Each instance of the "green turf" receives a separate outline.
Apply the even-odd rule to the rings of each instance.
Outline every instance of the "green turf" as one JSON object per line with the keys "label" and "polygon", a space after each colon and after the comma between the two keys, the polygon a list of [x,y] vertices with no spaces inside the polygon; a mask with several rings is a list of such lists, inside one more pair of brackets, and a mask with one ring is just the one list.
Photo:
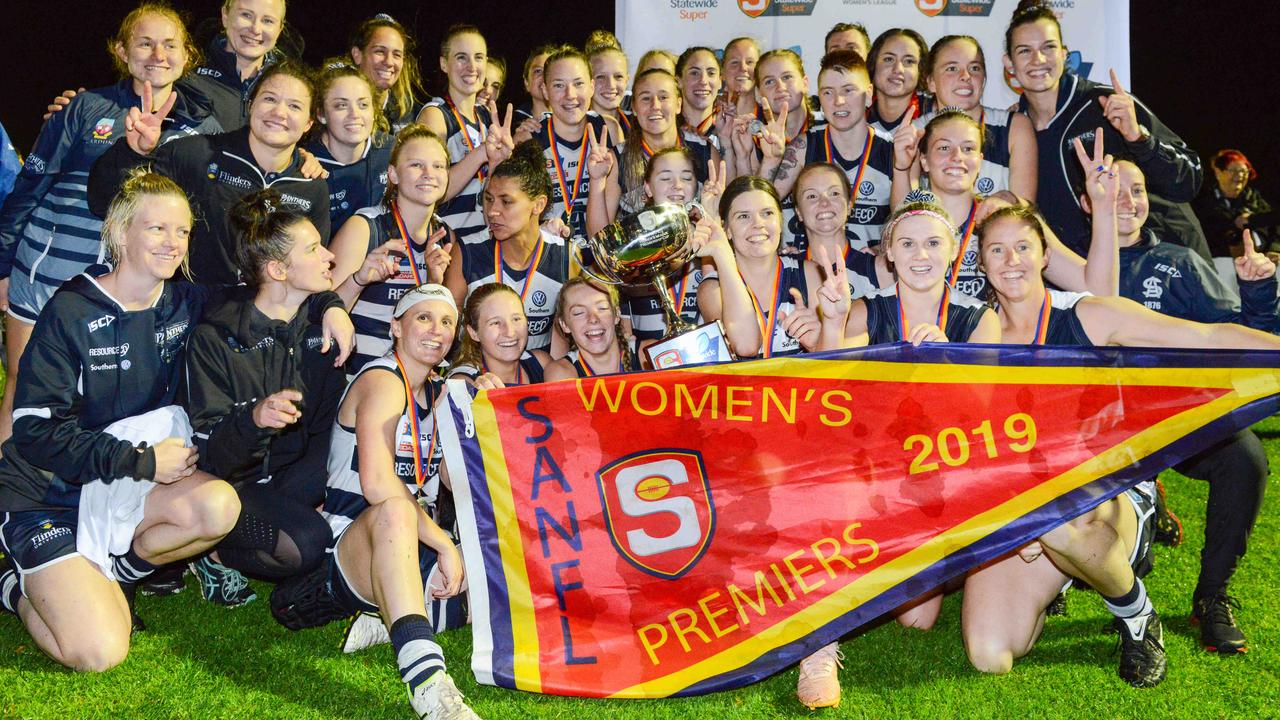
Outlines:
{"label": "green turf", "polygon": [[[1115,676],[1114,636],[1101,631],[1108,618],[1096,594],[1073,590],[1067,616],[1051,618],[1037,647],[1005,677],[983,676],[968,667],[959,633],[959,597],[949,597],[937,627],[928,634],[885,624],[844,643],[843,705],[819,714],[826,718],[1182,718],[1275,717],[1280,715],[1280,574],[1273,560],[1280,529],[1275,494],[1267,502],[1232,590],[1244,603],[1237,615],[1254,648],[1247,656],[1224,658],[1202,652],[1186,619],[1201,543],[1206,484],[1165,473],[1171,506],[1185,521],[1187,540],[1179,549],[1158,548],[1156,570],[1148,579],[1149,592],[1164,618],[1170,675],[1155,690],[1132,690]],[[188,591],[173,599],[140,598],[139,611],[151,628],[136,637],[129,659],[120,667],[102,675],[79,675],[63,670],[39,653],[12,616],[0,617],[0,718],[411,718],[388,645],[346,657],[338,651],[341,626],[292,634],[272,622],[265,601],[268,586],[258,585],[259,601],[230,611],[202,602],[190,578]],[[795,669],[744,689],[699,698],[657,701],[601,701],[537,696],[476,685],[469,671],[470,630],[447,633],[441,640],[459,686],[485,718],[764,718],[809,716],[794,700]],[[1259,426],[1274,468],[1280,466],[1280,420],[1274,418]]]}

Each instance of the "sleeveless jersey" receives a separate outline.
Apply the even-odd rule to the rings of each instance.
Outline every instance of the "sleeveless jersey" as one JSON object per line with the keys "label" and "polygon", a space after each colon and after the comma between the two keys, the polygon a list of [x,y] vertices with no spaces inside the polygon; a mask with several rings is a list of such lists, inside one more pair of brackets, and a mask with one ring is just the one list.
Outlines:
{"label": "sleeveless jersey", "polygon": [[[891,139],[870,130],[870,144],[865,146],[862,156],[845,159],[834,145],[827,142],[827,128],[819,128],[808,133],[805,165],[816,162],[832,162],[843,169],[849,181],[852,193],[850,214],[847,223],[851,246],[857,251],[880,244],[882,228],[890,213],[891,189],[893,170],[893,144]],[[803,238],[804,230],[797,217],[788,221],[794,237],[793,245],[802,250],[807,247],[807,239]]]}
{"label": "sleeveless jersey", "polygon": [[[984,196],[1003,190],[1009,190],[1010,140],[1011,115],[1008,110],[982,106],[983,158],[975,188],[978,194]],[[923,129],[936,113],[931,112],[913,121],[916,126]],[[927,177],[923,183],[927,186]]]}
{"label": "sleeveless jersey", "polygon": [[[427,396],[430,403],[426,408],[415,402],[404,410],[396,425],[394,459],[394,472],[404,483],[414,497],[428,507],[428,514],[434,516],[430,507],[434,505],[440,490],[439,466],[443,458],[443,448],[437,440],[432,405],[443,391],[443,381],[433,377],[428,383]],[[332,432],[327,468],[328,478],[322,513],[336,540],[369,505],[361,489],[355,429],[335,422]],[[361,368],[344,393],[340,405],[356,381],[368,372],[392,372],[402,384],[403,378],[394,358],[384,356]],[[415,472],[414,442],[420,445],[423,456],[428,465],[426,479],[420,488],[417,484]],[[416,413],[419,435],[416,439],[412,436],[410,414]]]}
{"label": "sleeveless jersey", "polygon": [[[984,299],[988,285],[986,275],[979,266],[979,244],[974,234],[975,225],[972,219],[977,208],[975,203],[967,217],[957,218],[957,241],[959,249],[957,272],[955,260],[948,272],[952,287],[958,292],[973,298]],[[954,277],[950,274],[954,272]]]}
{"label": "sleeveless jersey", "polygon": [[[867,306],[867,325],[870,345],[887,344],[903,341],[899,313],[900,308],[895,286],[883,289],[864,299]],[[949,296],[944,332],[950,342],[967,342],[987,308],[983,303],[960,293],[952,292]]]}
{"label": "sleeveless jersey", "polygon": [[[752,294],[759,312],[757,318],[763,320],[762,325],[768,335],[769,356],[776,356],[796,354],[802,351],[798,340],[786,334],[782,322],[776,322],[776,318],[781,312],[790,315],[796,308],[789,291],[793,288],[797,289],[803,297],[808,298],[807,283],[802,260],[789,256],[780,256],[781,271],[778,276],[776,307],[768,307],[771,297],[756,297]],[[753,358],[738,358],[744,360],[765,357],[767,353],[763,352]],[[768,333],[768,328],[772,328],[772,332]]]}
{"label": "sleeveless jersey", "polygon": [[[351,366],[358,368],[375,359],[383,357],[392,347],[390,325],[395,305],[403,295],[418,284],[413,269],[416,265],[418,275],[425,283],[427,276],[426,256],[428,248],[415,242],[411,242],[411,255],[392,255],[397,258],[397,273],[380,283],[373,283],[362,289],[349,313],[356,332],[356,345]],[[369,242],[366,252],[371,251],[391,239],[402,239],[393,213],[386,207],[376,206],[359,210],[355,216],[364,219],[369,227]],[[432,228],[442,224],[438,215],[432,219]]]}
{"label": "sleeveless jersey", "polygon": [[[630,318],[634,337],[640,341],[661,339],[667,331],[666,319],[659,297],[653,294],[631,296],[627,302],[627,312]],[[703,279],[703,272],[696,260],[686,269],[684,274],[675,278],[669,278],[672,303],[683,320],[698,326],[703,322],[697,306],[697,289]]]}
{"label": "sleeveless jersey", "polygon": [[[876,255],[871,253],[850,248],[845,251],[844,262],[851,299],[858,299],[871,295],[879,289],[879,282],[876,266]],[[812,255],[812,247],[806,253],[806,259],[818,263]],[[846,230],[851,246],[854,241],[853,235],[851,231]],[[819,266],[820,271],[824,270]]]}
{"label": "sleeveless jersey", "polygon": [[1094,345],[1084,329],[1077,315],[1077,305],[1080,300],[1090,296],[1088,293],[1072,293],[1054,290],[1050,290],[1051,307],[1045,344],[1084,347],[1090,347]]}
{"label": "sleeveless jersey", "polygon": [[485,228],[472,243],[463,243],[463,273],[469,292],[486,283],[501,282],[513,288],[522,298],[529,326],[528,349],[549,349],[552,334],[551,323],[560,289],[570,278],[574,261],[572,251],[564,239],[545,231],[540,232],[541,255],[535,258],[537,265],[518,272],[509,268],[504,259],[500,278],[495,272],[499,243],[493,239]]}
{"label": "sleeveless jersey", "polygon": [[[554,117],[549,117],[535,136],[542,149],[550,182],[551,193],[545,218],[561,218],[571,228],[571,240],[585,240],[587,208],[591,182],[585,163],[590,149],[585,131],[580,141],[572,142],[556,135],[553,149],[552,136],[556,124]],[[585,117],[598,139],[601,135],[605,126],[605,120],[591,111]]]}
{"label": "sleeveless jersey", "polygon": [[[441,204],[438,213],[464,243],[472,242],[473,237],[485,228],[481,202],[484,184],[483,176],[487,173],[486,168],[469,179],[461,191],[450,200]],[[491,123],[487,109],[477,106],[474,111],[477,119],[474,123],[455,111],[445,98],[435,98],[425,106],[438,108],[443,116],[446,129],[445,143],[448,150],[450,165],[458,163],[475,147],[482,145],[486,135],[485,128]]]}

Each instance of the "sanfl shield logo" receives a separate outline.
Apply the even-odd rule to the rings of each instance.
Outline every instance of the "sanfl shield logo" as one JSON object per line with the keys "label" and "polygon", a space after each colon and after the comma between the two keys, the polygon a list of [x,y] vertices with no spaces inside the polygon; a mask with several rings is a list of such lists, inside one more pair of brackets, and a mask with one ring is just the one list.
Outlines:
{"label": "sanfl shield logo", "polygon": [[771,0],[738,0],[738,4],[742,12],[750,17],[755,18],[763,14],[769,7]]}
{"label": "sanfl shield logo", "polygon": [[697,451],[678,449],[653,449],[629,455],[604,466],[596,474],[607,529],[614,547],[625,560],[640,571],[668,580],[678,579],[695,566],[709,547],[714,531],[715,515],[708,478],[701,455]]}
{"label": "sanfl shield logo", "polygon": [[932,17],[941,14],[946,8],[948,0],[915,0],[915,5],[924,15]]}

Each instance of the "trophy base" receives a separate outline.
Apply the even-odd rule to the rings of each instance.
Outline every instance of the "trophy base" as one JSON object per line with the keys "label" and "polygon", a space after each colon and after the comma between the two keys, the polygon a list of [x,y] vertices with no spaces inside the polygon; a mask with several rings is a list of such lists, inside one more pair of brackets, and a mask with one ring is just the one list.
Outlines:
{"label": "trophy base", "polygon": [[719,322],[710,322],[689,331],[657,342],[647,347],[645,352],[653,368],[658,370],[681,366],[706,363],[727,362],[734,360]]}

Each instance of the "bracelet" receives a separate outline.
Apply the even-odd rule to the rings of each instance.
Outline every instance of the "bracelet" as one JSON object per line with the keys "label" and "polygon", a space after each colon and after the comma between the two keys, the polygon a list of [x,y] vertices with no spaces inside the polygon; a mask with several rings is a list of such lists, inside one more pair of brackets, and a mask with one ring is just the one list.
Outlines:
{"label": "bracelet", "polygon": [[366,284],[360,283],[357,278],[359,274],[353,274],[350,279],[358,287],[363,288],[369,286]]}
{"label": "bracelet", "polygon": [[911,170],[911,166],[909,166],[905,168],[900,168],[895,165],[894,166],[894,170],[906,172]]}

